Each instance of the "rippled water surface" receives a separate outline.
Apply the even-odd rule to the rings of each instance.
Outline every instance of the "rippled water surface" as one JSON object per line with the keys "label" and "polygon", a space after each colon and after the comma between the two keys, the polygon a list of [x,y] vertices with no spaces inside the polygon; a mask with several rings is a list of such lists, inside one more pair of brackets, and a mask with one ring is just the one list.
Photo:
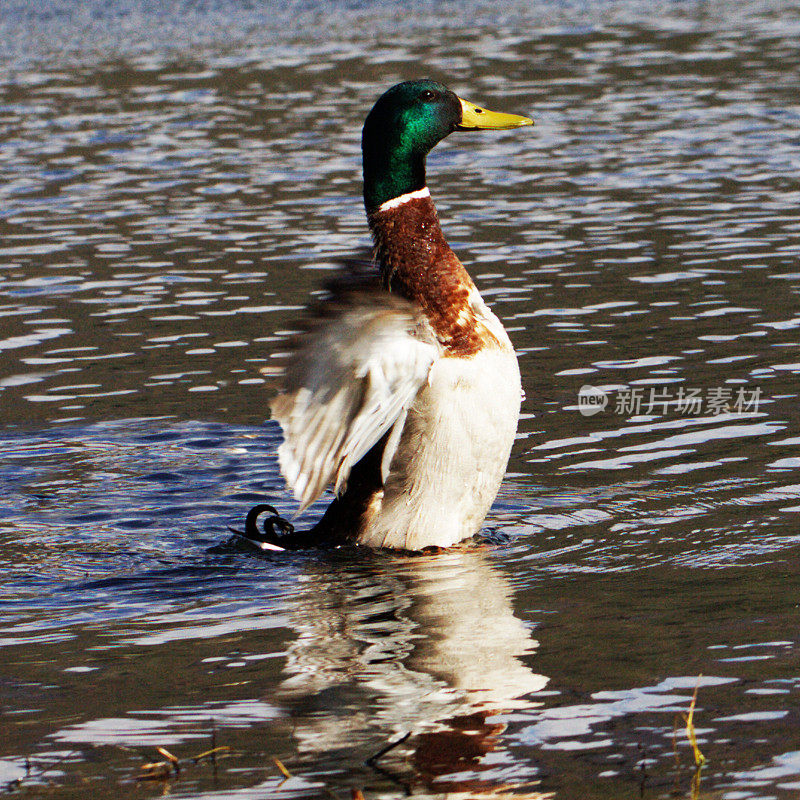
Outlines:
{"label": "rippled water surface", "polygon": [[[790,2],[286,4],[276,8],[246,3],[19,2],[0,9],[0,608],[0,789],[28,797],[344,798],[354,788],[371,798],[521,796],[532,798],[794,798],[800,793],[800,525],[800,180],[800,6]],[[398,80],[429,74],[486,106],[535,116],[535,129],[451,136],[429,159],[429,181],[448,238],[511,333],[520,358],[527,401],[507,479],[486,524],[494,543],[423,556],[351,551],[254,557],[208,553],[251,504],[267,497],[288,514],[294,508],[277,471],[278,428],[268,417],[263,367],[335,261],[369,245],[360,199],[359,135],[362,118],[381,91]],[[141,764],[165,759],[158,746],[182,759],[179,773],[141,782]],[[682,718],[697,687],[694,721],[706,765],[698,775]]]}

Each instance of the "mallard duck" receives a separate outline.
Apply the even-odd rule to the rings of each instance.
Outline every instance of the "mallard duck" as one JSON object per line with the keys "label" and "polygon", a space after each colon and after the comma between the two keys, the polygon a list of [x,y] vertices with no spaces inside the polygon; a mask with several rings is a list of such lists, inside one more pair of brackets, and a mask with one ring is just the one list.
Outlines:
{"label": "mallard duck", "polygon": [[[265,549],[287,549],[352,542],[371,547],[414,551],[429,547],[448,547],[477,533],[501,485],[516,431],[521,401],[521,383],[516,355],[503,325],[482,299],[467,271],[447,244],[426,184],[425,159],[431,148],[454,131],[513,128],[533,124],[528,117],[488,111],[462,99],[439,82],[420,80],[397,84],[380,97],[366,118],[362,134],[364,202],[375,246],[371,281],[358,277],[338,282],[311,316],[304,334],[296,341],[284,369],[280,392],[271,404],[272,415],[281,425],[285,439],[278,452],[281,471],[303,511],[331,484],[337,494],[320,521],[309,531],[276,533],[274,515],[262,538]],[[255,518],[249,519],[250,539],[255,538]]]}

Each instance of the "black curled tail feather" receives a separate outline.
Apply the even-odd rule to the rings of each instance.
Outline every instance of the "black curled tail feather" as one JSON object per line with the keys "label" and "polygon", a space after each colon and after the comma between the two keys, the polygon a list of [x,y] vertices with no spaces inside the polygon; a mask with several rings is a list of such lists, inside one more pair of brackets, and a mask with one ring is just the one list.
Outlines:
{"label": "black curled tail feather", "polygon": [[[244,531],[229,528],[239,542],[245,542],[260,551],[300,550],[333,547],[343,542],[323,536],[314,528],[304,531],[296,531],[293,525],[279,514],[273,506],[261,502],[250,509],[245,518]],[[258,524],[259,518],[266,513],[270,514],[263,521],[260,529]],[[216,548],[212,548],[212,552],[217,552]]]}

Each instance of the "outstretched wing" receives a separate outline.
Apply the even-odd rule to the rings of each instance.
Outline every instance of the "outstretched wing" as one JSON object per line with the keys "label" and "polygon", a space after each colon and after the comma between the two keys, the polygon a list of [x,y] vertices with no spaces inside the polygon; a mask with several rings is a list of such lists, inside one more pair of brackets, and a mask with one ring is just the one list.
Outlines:
{"label": "outstretched wing", "polygon": [[272,415],[283,428],[284,440],[278,451],[280,467],[300,506],[300,512],[313,502],[332,481],[337,492],[343,491],[352,467],[394,426],[383,461],[384,478],[410,405],[426,380],[434,360],[441,354],[436,337],[419,309],[412,303],[381,290],[361,288],[341,290],[319,307],[308,323],[308,330],[296,338],[284,369],[281,393],[271,403]]}

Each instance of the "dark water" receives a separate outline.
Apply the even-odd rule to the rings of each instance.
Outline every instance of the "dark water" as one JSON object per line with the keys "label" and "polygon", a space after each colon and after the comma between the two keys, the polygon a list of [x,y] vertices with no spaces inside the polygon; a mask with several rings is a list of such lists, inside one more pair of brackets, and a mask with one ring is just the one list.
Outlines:
{"label": "dark water", "polygon": [[[800,794],[800,525],[800,260],[800,6],[789,2],[470,4],[178,4],[11,2],[0,10],[0,538],[0,788],[25,797],[345,797],[356,787],[367,797],[792,798]],[[369,243],[360,203],[359,132],[364,113],[385,86],[424,73],[487,106],[535,116],[534,130],[453,136],[429,160],[429,180],[447,235],[508,329],[519,352],[527,401],[507,480],[487,522],[507,543],[415,557],[383,553],[294,554],[265,559],[205,553],[263,496],[292,511],[275,465],[279,433],[267,415],[261,368],[335,260]],[[187,760],[214,744],[230,748],[163,781],[136,782],[142,762],[159,760],[158,745]],[[695,725],[707,764],[697,780],[682,718],[698,685]],[[587,401],[607,402],[590,416]]]}

